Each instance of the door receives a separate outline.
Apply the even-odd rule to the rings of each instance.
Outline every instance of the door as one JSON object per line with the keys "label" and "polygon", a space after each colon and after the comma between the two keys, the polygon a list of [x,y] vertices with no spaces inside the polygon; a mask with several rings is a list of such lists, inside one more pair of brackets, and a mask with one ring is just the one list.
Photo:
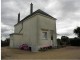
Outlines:
{"label": "door", "polygon": [[53,45],[53,30],[50,30],[50,35],[51,45]]}
{"label": "door", "polygon": [[53,30],[51,30],[50,33],[50,39],[53,40]]}

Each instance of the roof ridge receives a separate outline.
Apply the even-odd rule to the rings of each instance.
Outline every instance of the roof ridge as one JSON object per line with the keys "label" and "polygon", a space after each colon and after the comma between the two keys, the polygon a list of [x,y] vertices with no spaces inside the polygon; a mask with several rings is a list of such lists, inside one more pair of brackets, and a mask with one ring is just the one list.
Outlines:
{"label": "roof ridge", "polygon": [[34,12],[32,13],[40,13],[50,17],[55,19],[55,20],[57,19],[53,17],[42,10],[40,9],[39,9]]}
{"label": "roof ridge", "polygon": [[[45,15],[54,19],[55,20],[57,19],[53,17],[40,9],[39,9],[35,11],[31,14],[30,14],[21,20],[19,23],[22,21],[23,21],[27,18],[37,13],[39,13]],[[17,22],[16,26],[18,24]]]}

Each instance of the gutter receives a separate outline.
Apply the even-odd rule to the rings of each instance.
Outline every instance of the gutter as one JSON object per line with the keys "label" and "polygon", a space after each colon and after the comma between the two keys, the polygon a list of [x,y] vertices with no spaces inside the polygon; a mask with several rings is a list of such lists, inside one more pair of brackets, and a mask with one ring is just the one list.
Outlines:
{"label": "gutter", "polygon": [[23,21],[22,23],[22,27],[20,31],[19,30],[19,34],[23,29]]}

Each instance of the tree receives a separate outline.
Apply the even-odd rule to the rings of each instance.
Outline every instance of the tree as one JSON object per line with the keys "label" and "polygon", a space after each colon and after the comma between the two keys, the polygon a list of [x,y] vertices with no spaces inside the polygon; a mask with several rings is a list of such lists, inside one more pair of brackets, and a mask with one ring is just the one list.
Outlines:
{"label": "tree", "polygon": [[58,38],[57,41],[58,45],[60,45],[61,40]]}
{"label": "tree", "polygon": [[61,39],[62,44],[66,46],[68,43],[69,45],[69,38],[66,36],[62,36]]}
{"label": "tree", "polygon": [[80,38],[75,37],[68,40],[70,40],[71,47],[72,46],[80,46]]}
{"label": "tree", "polygon": [[68,41],[68,37],[66,36],[62,36],[61,38],[62,42],[67,42]]}
{"label": "tree", "polygon": [[1,40],[1,47],[8,46],[9,46],[10,40],[10,38],[6,38],[6,40],[5,41]]}
{"label": "tree", "polygon": [[80,27],[76,27],[78,28],[74,29],[74,33],[80,38]]}

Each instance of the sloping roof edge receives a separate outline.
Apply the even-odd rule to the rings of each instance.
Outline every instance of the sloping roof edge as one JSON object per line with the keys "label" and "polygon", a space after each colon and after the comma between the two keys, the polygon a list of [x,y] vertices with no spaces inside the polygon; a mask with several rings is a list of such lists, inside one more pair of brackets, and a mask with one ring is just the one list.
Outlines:
{"label": "sloping roof edge", "polygon": [[24,35],[21,33],[11,33],[13,34],[9,34],[12,35]]}
{"label": "sloping roof edge", "polygon": [[54,20],[58,20],[45,12],[39,9],[37,10],[31,14],[22,19],[20,22],[14,25],[15,26],[21,22],[22,22],[26,19],[35,14],[38,13],[45,15],[54,19]]}

